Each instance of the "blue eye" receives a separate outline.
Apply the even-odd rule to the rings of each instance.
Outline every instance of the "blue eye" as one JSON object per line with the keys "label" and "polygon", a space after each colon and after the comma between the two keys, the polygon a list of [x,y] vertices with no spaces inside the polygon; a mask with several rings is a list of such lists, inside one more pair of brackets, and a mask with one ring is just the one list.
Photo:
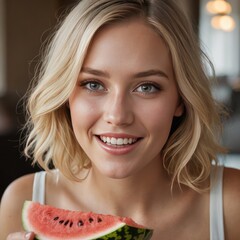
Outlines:
{"label": "blue eye", "polygon": [[159,91],[159,87],[154,85],[153,83],[145,83],[137,87],[135,91],[142,93],[147,93],[145,94],[150,93],[154,93],[158,91]]}
{"label": "blue eye", "polygon": [[102,84],[96,81],[83,81],[80,85],[87,89],[91,91],[103,91],[105,90]]}

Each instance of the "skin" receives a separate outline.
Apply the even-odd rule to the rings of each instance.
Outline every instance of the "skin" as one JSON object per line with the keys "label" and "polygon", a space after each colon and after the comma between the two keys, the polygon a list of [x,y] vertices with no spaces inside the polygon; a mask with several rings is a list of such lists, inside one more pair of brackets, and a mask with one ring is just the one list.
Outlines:
{"label": "skin", "polygon": [[[79,143],[92,161],[92,167],[86,179],[81,182],[71,182],[60,173],[57,183],[55,173],[47,173],[46,192],[46,203],[55,207],[132,217],[137,222],[154,229],[153,240],[158,240],[160,236],[163,240],[180,239],[209,239],[209,193],[199,194],[183,185],[181,191],[176,183],[173,188],[173,192],[169,191],[171,180],[165,171],[162,165],[161,151],[168,137],[173,117],[183,114],[183,106],[179,97],[173,71],[170,53],[163,40],[139,18],[130,21],[105,27],[97,33],[90,47],[76,86],[69,99],[69,104],[74,132]],[[20,215],[24,200],[32,198],[32,191],[33,175],[27,175],[13,182],[6,191],[2,199],[0,217],[0,239],[6,239],[9,233],[17,232],[9,236],[7,240],[24,239],[24,234],[18,232],[22,227]],[[239,199],[240,195],[239,187],[240,179],[239,171],[228,169],[224,171],[224,215],[226,239],[237,240],[240,232],[237,226],[240,221],[239,213],[240,209],[239,201],[232,201],[232,199]],[[133,138],[138,140],[133,145],[117,147],[104,144],[98,136],[105,136],[119,138]]]}

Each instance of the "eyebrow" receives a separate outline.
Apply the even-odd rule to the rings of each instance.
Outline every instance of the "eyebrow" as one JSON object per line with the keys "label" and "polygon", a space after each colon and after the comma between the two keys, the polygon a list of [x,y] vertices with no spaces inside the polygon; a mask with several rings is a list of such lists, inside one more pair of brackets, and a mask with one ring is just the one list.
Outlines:
{"label": "eyebrow", "polygon": [[106,77],[109,78],[110,76],[107,72],[91,68],[87,67],[83,67],[81,71],[81,72],[86,73],[87,73],[98,76],[102,77]]}
{"label": "eyebrow", "polygon": [[[142,78],[152,76],[158,76],[168,78],[168,75],[164,72],[160,70],[156,69],[151,69],[146,71],[140,72],[139,72],[133,75],[136,78]],[[83,67],[81,71],[81,72],[86,73],[87,73],[98,76],[103,77],[109,78],[111,76],[105,71],[103,71],[87,67]]]}
{"label": "eyebrow", "polygon": [[151,69],[151,70],[140,72],[134,75],[136,78],[141,78],[151,76],[158,76],[168,78],[168,75],[164,72],[160,70],[156,69]]}

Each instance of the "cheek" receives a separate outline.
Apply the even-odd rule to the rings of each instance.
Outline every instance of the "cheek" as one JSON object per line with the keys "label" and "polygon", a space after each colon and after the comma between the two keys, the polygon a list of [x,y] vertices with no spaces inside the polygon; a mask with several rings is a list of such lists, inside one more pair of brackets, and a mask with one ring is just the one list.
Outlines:
{"label": "cheek", "polygon": [[146,107],[142,108],[142,111],[138,113],[141,115],[142,121],[146,123],[146,128],[155,135],[161,134],[162,138],[163,136],[168,137],[171,128],[172,122],[174,116],[175,110],[169,102],[159,102],[159,103]]}
{"label": "cheek", "polygon": [[99,113],[99,109],[96,103],[96,101],[91,101],[87,99],[79,97],[74,97],[69,99],[69,103],[70,111],[72,122],[73,128],[75,132],[80,130],[82,128],[86,128],[86,129],[93,124],[94,121],[96,120]]}
{"label": "cheek", "polygon": [[166,112],[158,111],[160,112],[157,112],[151,116],[151,115],[147,118],[149,129],[150,130],[154,133],[160,133],[166,135],[168,135],[170,131],[172,123],[172,119],[173,119],[172,115],[167,115]]}

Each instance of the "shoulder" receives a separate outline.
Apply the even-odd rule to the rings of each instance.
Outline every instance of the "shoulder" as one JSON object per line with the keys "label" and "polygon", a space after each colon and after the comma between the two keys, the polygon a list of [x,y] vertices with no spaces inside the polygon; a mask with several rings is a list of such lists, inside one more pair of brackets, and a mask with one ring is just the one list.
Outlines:
{"label": "shoulder", "polygon": [[31,200],[32,196],[32,188],[33,184],[34,174],[30,174],[19,178],[14,181],[9,185],[5,191],[1,200],[0,217],[0,239],[5,239],[7,234],[11,232],[17,231],[21,230],[21,213],[24,201],[27,200]]}
{"label": "shoulder", "polygon": [[21,199],[22,198],[26,199],[27,198],[31,198],[32,192],[32,188],[33,184],[34,174],[28,174],[17,179],[10,184],[5,191],[2,198],[2,203],[4,203],[7,199],[7,203],[8,202],[13,198],[13,200],[13,201],[17,201]]}
{"label": "shoulder", "polygon": [[226,239],[238,239],[240,235],[240,224],[239,226],[240,220],[240,170],[229,168],[225,168],[224,171],[223,191],[224,195],[223,200],[224,204],[225,230]]}

